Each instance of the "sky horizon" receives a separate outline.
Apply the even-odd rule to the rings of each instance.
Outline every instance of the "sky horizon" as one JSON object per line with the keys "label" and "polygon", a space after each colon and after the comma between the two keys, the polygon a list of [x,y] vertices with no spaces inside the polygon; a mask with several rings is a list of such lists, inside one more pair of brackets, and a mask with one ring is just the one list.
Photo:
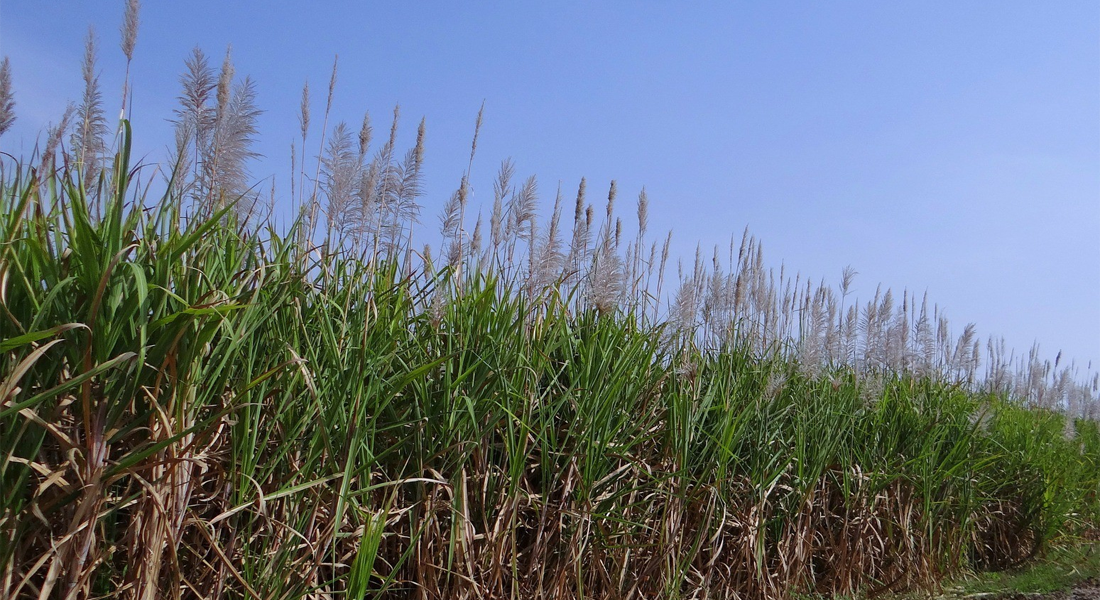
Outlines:
{"label": "sky horizon", "polygon": [[[310,81],[316,135],[333,60],[339,54],[339,72],[330,127],[343,119],[355,130],[369,108],[377,138],[385,133],[394,104],[402,105],[401,148],[410,146],[421,116],[428,121],[423,229],[437,229],[437,215],[465,169],[477,111],[485,101],[485,120],[473,169],[473,207],[491,205],[491,182],[502,159],[513,158],[519,176],[539,176],[542,216],[549,211],[558,182],[569,199],[582,176],[588,180],[589,201],[599,206],[611,180],[618,181],[620,215],[631,216],[636,193],[645,185],[650,201],[650,231],[674,231],[674,255],[691,261],[698,241],[706,258],[746,227],[763,242],[767,264],[836,284],[845,265],[859,271],[852,293],[867,302],[878,285],[923,294],[946,309],[955,333],[973,321],[981,336],[1002,335],[1019,356],[1037,341],[1050,360],[1060,350],[1082,368],[1100,358],[1100,3],[1079,1],[1039,5],[1024,2],[890,3],[845,1],[821,5],[722,3],[670,5],[646,1],[627,9],[569,3],[546,6],[415,4],[364,8],[355,2],[326,2],[324,12],[285,2],[144,4],[132,69],[135,156],[164,161],[184,60],[197,45],[216,68],[230,43],[237,74],[257,81],[261,114],[254,177],[289,193],[289,143],[299,135],[297,116],[302,84]],[[118,42],[124,2],[83,3],[0,0],[0,54],[11,59],[17,122],[0,140],[0,152],[27,154],[45,129],[81,94],[80,61],[89,24],[98,32],[101,84],[108,115],[117,114],[124,64]]]}

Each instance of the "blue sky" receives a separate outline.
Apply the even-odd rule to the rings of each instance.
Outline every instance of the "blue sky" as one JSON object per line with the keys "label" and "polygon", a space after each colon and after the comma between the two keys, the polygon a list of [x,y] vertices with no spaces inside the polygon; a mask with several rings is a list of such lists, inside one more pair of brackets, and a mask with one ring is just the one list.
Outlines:
{"label": "blue sky", "polygon": [[[402,105],[404,141],[410,143],[420,117],[428,118],[425,227],[436,228],[436,213],[464,171],[476,112],[484,99],[487,113],[474,168],[475,205],[491,203],[491,179],[502,158],[513,157],[520,175],[537,174],[546,203],[560,181],[569,195],[586,175],[592,200],[616,178],[622,210],[644,184],[651,198],[651,229],[674,229],[675,252],[690,258],[697,243],[724,246],[747,225],[763,242],[768,263],[835,282],[845,264],[859,271],[854,291],[866,300],[878,284],[924,292],[945,308],[957,328],[974,321],[982,334],[1001,334],[1020,352],[1037,339],[1051,357],[1059,348],[1082,364],[1100,358],[1100,2],[773,2],[439,3],[145,1],[133,72],[136,149],[153,162],[164,158],[183,59],[198,44],[217,63],[230,42],[238,74],[256,79],[263,116],[255,178],[274,176],[282,193],[288,191],[289,143],[297,134],[297,108],[303,81],[313,87],[317,123],[334,54],[341,58],[333,119],[357,125],[368,108],[380,136],[395,102]],[[117,38],[123,2],[0,0],[0,53],[11,57],[19,119],[0,147],[15,154],[33,147],[36,136],[80,94],[79,64],[85,30],[92,23],[100,36],[102,80],[108,106],[117,101],[123,66]]]}

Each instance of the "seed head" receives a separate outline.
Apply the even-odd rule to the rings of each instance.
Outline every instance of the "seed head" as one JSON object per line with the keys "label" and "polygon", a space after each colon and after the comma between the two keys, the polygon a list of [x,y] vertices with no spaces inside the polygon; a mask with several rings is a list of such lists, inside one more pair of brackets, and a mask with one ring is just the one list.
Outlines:
{"label": "seed head", "polygon": [[304,84],[300,106],[300,112],[299,119],[303,141],[306,138],[309,127],[310,119],[310,101],[309,86],[308,81]]}
{"label": "seed head", "polygon": [[15,119],[14,109],[15,103],[12,87],[10,63],[8,57],[4,57],[0,64],[0,135],[7,131],[11,126]]}
{"label": "seed head", "polygon": [[132,60],[134,48],[136,44],[137,34],[139,23],[140,0],[128,0],[125,11],[123,23],[121,27],[122,39],[121,44],[121,48],[128,62]]}
{"label": "seed head", "polygon": [[231,59],[231,44],[227,49],[223,63],[217,87],[217,100],[218,114],[222,115],[229,104],[232,80],[234,75],[234,68]]}
{"label": "seed head", "polygon": [[370,121],[369,111],[364,114],[362,126],[359,135],[359,154],[361,157],[366,155],[372,136],[372,129]]}

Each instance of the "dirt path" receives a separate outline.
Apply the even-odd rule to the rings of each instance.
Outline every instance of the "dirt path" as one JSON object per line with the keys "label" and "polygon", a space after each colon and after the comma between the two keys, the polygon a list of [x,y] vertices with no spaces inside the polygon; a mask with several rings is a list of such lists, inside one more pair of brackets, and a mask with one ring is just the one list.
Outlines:
{"label": "dirt path", "polygon": [[1090,578],[1079,583],[1074,587],[1068,590],[1048,593],[1022,593],[1018,592],[1002,593],[990,593],[974,594],[963,596],[962,600],[1100,600],[1100,579]]}
{"label": "dirt path", "polygon": [[1088,582],[1088,586],[1082,586],[1070,591],[1067,596],[1068,600],[1100,600],[1100,581],[1093,580]]}
{"label": "dirt path", "polygon": [[1070,590],[1046,596],[1052,600],[1100,600],[1100,580],[1094,579],[1090,579],[1080,583],[1078,586]]}

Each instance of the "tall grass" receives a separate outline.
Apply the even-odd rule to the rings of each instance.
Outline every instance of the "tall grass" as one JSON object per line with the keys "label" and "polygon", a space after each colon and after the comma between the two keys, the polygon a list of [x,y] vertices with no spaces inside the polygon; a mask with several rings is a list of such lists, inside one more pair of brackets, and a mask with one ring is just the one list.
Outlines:
{"label": "tall grass", "polygon": [[1013,377],[1008,359],[993,362],[980,378],[973,330],[953,338],[937,310],[905,293],[899,308],[885,291],[863,306],[847,299],[848,271],[838,292],[767,270],[759,243],[747,235],[729,254],[683,268],[671,308],[663,309],[666,248],[648,240],[644,192],[632,241],[615,212],[617,189],[612,184],[599,220],[580,182],[571,235],[561,226],[562,192],[547,220],[537,218],[538,181],[517,182],[510,162],[500,168],[488,223],[467,230],[470,165],[441,220],[443,252],[413,251],[425,126],[402,159],[396,146],[397,110],[388,140],[372,152],[369,118],[354,141],[346,124],[322,129],[320,160],[308,172],[309,96],[303,93],[302,149],[292,149],[300,220],[287,231],[263,221],[260,195],[242,193],[256,109],[247,79],[236,84],[229,58],[216,78],[199,50],[189,60],[172,174],[163,184],[130,163],[130,124],[122,120],[113,142],[102,131],[54,160],[5,161],[0,186],[0,598],[270,598],[785,598],[795,593],[854,594],[927,586],[960,569],[1004,569],[1024,562],[1054,541],[1096,526],[1100,513],[1100,429],[1080,415],[1096,408],[1090,388],[1031,360]]}
{"label": "tall grass", "polygon": [[783,597],[795,591],[849,593],[927,584],[961,567],[1003,568],[1027,559],[1057,536],[1074,532],[1096,518],[1100,438],[1095,425],[939,380],[900,374],[869,381],[848,367],[812,375],[794,361],[739,345],[706,350],[690,338],[670,341],[659,326],[631,313],[583,309],[551,287],[533,296],[489,268],[467,271],[459,286],[454,270],[408,272],[402,262],[340,253],[303,252],[296,235],[242,227],[230,205],[206,218],[183,219],[178,195],[151,200],[128,163],[128,124],[119,152],[98,185],[105,212],[93,218],[82,173],[12,166],[3,179],[2,271],[3,407],[0,411],[2,592],[5,597],[307,597],[337,593],[353,597]]}

